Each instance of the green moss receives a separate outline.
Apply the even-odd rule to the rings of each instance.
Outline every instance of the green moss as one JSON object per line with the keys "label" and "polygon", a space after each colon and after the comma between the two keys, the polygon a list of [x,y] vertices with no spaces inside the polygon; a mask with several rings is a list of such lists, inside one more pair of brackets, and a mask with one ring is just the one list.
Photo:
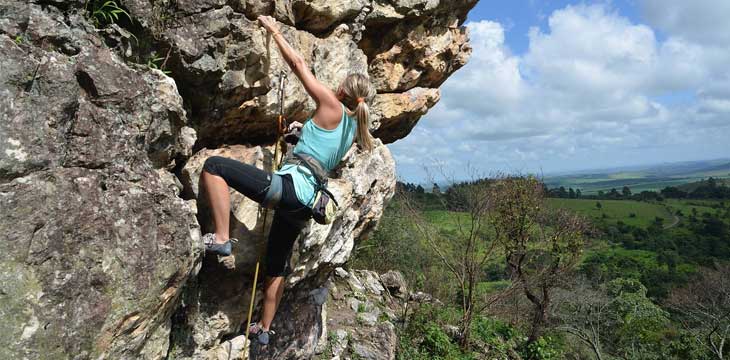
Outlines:
{"label": "green moss", "polygon": [[[43,319],[39,318],[40,314],[35,313],[34,306],[38,300],[38,296],[42,291],[42,287],[34,272],[23,264],[12,261],[0,262],[0,315],[2,319],[0,323],[0,331],[3,335],[0,339],[0,358],[5,359],[18,358],[19,355],[37,351],[46,354],[52,354],[56,353],[52,344],[57,338],[52,336],[33,337],[36,330],[43,325]],[[23,341],[30,341],[31,337],[35,348],[29,349]]]}
{"label": "green moss", "polygon": [[386,322],[390,320],[389,316],[384,312],[381,312],[379,316],[378,317],[378,322]]}

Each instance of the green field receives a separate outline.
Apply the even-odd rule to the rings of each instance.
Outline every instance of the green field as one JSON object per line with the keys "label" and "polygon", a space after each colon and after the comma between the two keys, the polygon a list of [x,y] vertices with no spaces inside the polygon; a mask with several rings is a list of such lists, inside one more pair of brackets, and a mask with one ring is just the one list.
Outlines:
{"label": "green field", "polygon": [[459,221],[463,224],[467,224],[469,220],[469,214],[465,212],[456,212],[444,210],[429,210],[424,212],[424,217],[426,221],[435,226],[441,229],[450,230],[457,230]]}
{"label": "green field", "polygon": [[[621,221],[630,225],[645,227],[654,222],[656,217],[664,219],[664,224],[670,224],[674,219],[673,215],[663,205],[659,204],[626,200],[599,200],[577,199],[564,199],[550,198],[547,203],[552,207],[568,209],[593,219],[603,219],[610,222]],[[597,201],[601,203],[601,209],[596,208]],[[633,218],[631,214],[637,215]]]}
{"label": "green field", "polygon": [[[673,213],[681,209],[684,215],[689,215],[694,207],[701,214],[708,211],[714,213],[714,209],[710,207],[713,201],[677,200],[668,200],[666,204],[642,202],[629,200],[600,200],[578,199],[566,199],[550,198],[547,205],[556,208],[562,208],[570,210],[595,220],[600,219],[610,222],[622,221],[627,224],[635,226],[646,227],[652,224],[657,217],[664,219],[664,224],[669,226],[674,220]],[[469,224],[469,213],[440,210],[430,210],[424,212],[425,220],[438,228],[450,231],[458,230],[458,220],[464,224]],[[601,203],[601,210],[596,207],[597,201]],[[635,217],[630,216],[635,213]]]}
{"label": "green field", "polygon": [[628,186],[634,193],[645,191],[657,191],[669,186],[679,186],[713,177],[717,179],[730,179],[730,160],[724,160],[702,161],[662,165],[626,170],[620,170],[546,177],[544,181],[549,188],[556,188],[562,186],[566,188],[580,189],[583,194],[588,195],[595,194],[599,191],[609,191],[614,188],[620,191],[624,186]]}
{"label": "green field", "polygon": [[692,214],[694,208],[698,214],[702,214],[707,213],[715,214],[717,210],[711,207],[720,203],[720,201],[714,200],[708,200],[670,199],[666,199],[665,202],[672,212],[676,212],[677,210],[681,210],[682,214],[685,216]]}

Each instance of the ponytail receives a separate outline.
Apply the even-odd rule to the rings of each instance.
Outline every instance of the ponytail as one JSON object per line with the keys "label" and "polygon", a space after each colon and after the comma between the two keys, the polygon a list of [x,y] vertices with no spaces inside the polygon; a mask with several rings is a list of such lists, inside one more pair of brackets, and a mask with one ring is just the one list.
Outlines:
{"label": "ponytail", "polygon": [[359,102],[354,112],[357,119],[357,129],[356,140],[359,145],[366,151],[371,151],[373,147],[373,140],[370,134],[369,129],[370,122],[369,121],[369,106],[363,101]]}
{"label": "ponytail", "polygon": [[[351,74],[345,80],[340,87],[340,91],[344,96],[344,101],[348,108],[349,115],[354,115],[357,119],[357,123],[356,142],[360,145],[362,149],[369,152],[373,149],[373,139],[370,133],[370,113],[369,106],[367,102],[374,97],[375,91],[367,76],[360,74]],[[354,110],[350,111],[353,107],[350,105],[354,105]]]}

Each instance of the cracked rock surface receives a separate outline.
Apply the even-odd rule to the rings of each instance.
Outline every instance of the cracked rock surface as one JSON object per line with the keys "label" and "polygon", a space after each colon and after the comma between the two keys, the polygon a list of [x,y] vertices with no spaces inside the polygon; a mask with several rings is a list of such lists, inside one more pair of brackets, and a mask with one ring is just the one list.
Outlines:
{"label": "cracked rock surface", "polygon": [[[0,235],[0,358],[105,359],[195,359],[226,358],[235,347],[242,357],[261,359],[310,359],[327,336],[326,303],[333,272],[348,261],[355,244],[374,229],[395,187],[395,164],[386,144],[407,136],[420,117],[439,101],[439,85],[466,62],[471,52],[463,22],[477,0],[235,0],[116,0],[130,15],[113,24],[94,22],[81,0],[5,0],[0,7]],[[203,257],[200,234],[212,230],[208,207],[197,185],[202,165],[208,156],[221,155],[263,168],[270,164],[278,106],[275,86],[286,67],[272,41],[254,20],[261,14],[274,16],[281,23],[283,34],[304,56],[318,78],[333,89],[350,72],[368,73],[379,92],[372,101],[373,133],[378,139],[373,153],[364,153],[354,146],[331,176],[330,187],[341,205],[337,221],[325,227],[311,222],[295,245],[285,295],[274,323],[278,335],[269,347],[244,349],[238,332],[248,305],[254,265],[263,254],[266,223],[257,205],[232,190],[231,236],[240,239],[230,259]],[[289,121],[307,119],[316,106],[290,73],[283,107]],[[362,273],[363,289],[378,289],[379,278]],[[348,348],[367,358],[370,341],[365,340]],[[362,321],[378,326],[382,315],[369,312]]]}
{"label": "cracked rock surface", "polygon": [[10,1],[0,6],[3,19],[0,23],[0,151],[0,288],[0,358],[135,358],[147,344],[166,341],[170,319],[183,285],[200,261],[199,228],[194,213],[178,195],[174,177],[159,175],[174,167],[177,161],[191,154],[194,139],[175,82],[160,72],[129,66],[84,27],[86,21],[74,14],[66,15],[54,7]]}

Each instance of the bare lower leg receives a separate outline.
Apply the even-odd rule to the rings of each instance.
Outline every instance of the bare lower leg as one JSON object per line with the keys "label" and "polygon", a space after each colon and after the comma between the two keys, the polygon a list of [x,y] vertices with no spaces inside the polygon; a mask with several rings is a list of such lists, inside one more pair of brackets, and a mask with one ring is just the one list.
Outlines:
{"label": "bare lower leg", "polygon": [[216,243],[225,243],[229,238],[229,229],[230,197],[227,183],[222,177],[211,174],[205,171],[201,173],[202,184],[207,194],[215,226]]}
{"label": "bare lower leg", "polygon": [[272,322],[283,293],[284,287],[284,276],[278,277],[267,277],[265,281],[263,307],[262,315],[260,321],[261,327],[268,332]]}

